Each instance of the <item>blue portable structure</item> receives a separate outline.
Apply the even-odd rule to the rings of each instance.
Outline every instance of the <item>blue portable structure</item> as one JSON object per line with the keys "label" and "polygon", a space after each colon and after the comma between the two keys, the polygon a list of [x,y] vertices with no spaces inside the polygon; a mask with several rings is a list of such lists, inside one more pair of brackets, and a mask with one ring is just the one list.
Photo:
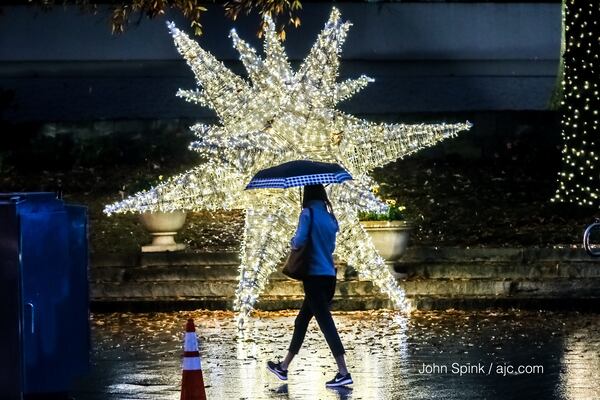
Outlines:
{"label": "blue portable structure", "polygon": [[0,331],[0,391],[2,398],[17,399],[46,394],[66,394],[72,385],[74,378],[86,372],[89,366],[90,339],[89,316],[87,207],[66,204],[52,193],[0,193],[0,319],[2,327]]}

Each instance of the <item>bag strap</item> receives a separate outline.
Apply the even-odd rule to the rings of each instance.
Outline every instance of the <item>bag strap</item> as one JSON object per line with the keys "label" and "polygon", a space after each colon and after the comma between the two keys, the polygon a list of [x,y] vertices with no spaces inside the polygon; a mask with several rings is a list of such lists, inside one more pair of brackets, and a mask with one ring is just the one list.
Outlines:
{"label": "bag strap", "polygon": [[310,241],[312,231],[313,219],[313,212],[312,208],[308,207],[310,218],[309,227],[307,237]]}

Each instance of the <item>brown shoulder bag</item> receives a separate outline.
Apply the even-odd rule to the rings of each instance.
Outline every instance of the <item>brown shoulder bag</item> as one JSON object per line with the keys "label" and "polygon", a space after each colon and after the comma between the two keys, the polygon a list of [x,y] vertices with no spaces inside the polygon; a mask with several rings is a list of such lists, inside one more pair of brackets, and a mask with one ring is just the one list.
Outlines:
{"label": "brown shoulder bag", "polygon": [[282,270],[283,274],[295,280],[303,280],[308,274],[310,251],[311,253],[311,236],[313,221],[313,212],[311,208],[308,208],[310,215],[310,221],[306,244],[297,249],[292,249],[286,261]]}

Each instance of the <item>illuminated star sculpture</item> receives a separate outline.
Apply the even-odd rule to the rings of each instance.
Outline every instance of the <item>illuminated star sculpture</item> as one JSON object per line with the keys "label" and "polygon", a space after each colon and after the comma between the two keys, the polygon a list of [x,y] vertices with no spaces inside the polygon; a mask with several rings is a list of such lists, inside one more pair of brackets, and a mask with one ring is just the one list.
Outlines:
{"label": "illuminated star sculpture", "polygon": [[294,235],[300,209],[300,194],[298,190],[244,190],[248,182],[259,170],[299,159],[338,163],[351,173],[354,180],[330,186],[329,193],[340,227],[335,254],[357,269],[361,278],[370,280],[390,297],[395,306],[402,309],[406,308],[404,293],[378,253],[358,219],[358,211],[386,212],[388,206],[374,195],[371,189],[377,184],[367,175],[372,169],[454,136],[460,131],[471,128],[469,123],[449,124],[386,124],[369,122],[336,110],[337,103],[349,98],[373,80],[365,76],[337,83],[341,49],[351,23],[340,21],[340,12],[334,8],[329,19],[298,71],[293,71],[271,19],[265,16],[264,59],[232,30],[231,38],[248,73],[248,81],[236,75],[171,23],[169,27],[177,48],[195,74],[200,90],[180,90],[177,95],[214,110],[218,117],[218,124],[210,125],[198,124],[190,127],[199,139],[189,147],[202,155],[203,162],[193,169],[168,179],[157,186],[105,207],[105,213],[143,212],[185,210],[245,209],[245,228],[235,303],[239,326],[243,325],[265,287],[269,278],[288,251],[290,238]]}

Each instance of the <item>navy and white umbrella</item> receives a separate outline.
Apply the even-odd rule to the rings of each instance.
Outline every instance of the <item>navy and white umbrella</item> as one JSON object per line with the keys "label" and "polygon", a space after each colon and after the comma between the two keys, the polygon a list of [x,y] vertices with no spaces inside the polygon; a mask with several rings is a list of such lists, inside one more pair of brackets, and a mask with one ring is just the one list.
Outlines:
{"label": "navy and white umbrella", "polygon": [[334,163],[327,163],[303,160],[289,162],[259,171],[251,180],[246,187],[246,189],[274,188],[283,189],[293,187],[319,184],[340,183],[353,178],[344,168],[339,165]]}

